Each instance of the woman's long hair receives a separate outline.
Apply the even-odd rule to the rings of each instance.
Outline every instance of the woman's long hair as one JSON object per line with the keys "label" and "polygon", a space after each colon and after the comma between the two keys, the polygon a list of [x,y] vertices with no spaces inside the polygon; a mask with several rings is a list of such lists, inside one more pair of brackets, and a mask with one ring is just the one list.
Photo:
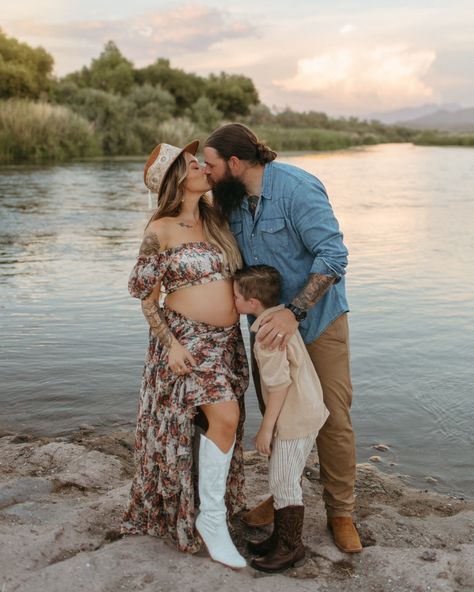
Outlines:
{"label": "woman's long hair", "polygon": [[[229,266],[231,273],[242,267],[242,259],[236,242],[228,226],[227,222],[212,204],[210,199],[206,194],[200,198],[199,205],[200,216],[203,226],[203,230],[206,240],[213,243],[219,247],[224,256],[224,260]],[[145,230],[152,221],[166,217],[176,217],[180,214],[184,191],[184,185],[187,174],[187,165],[185,157],[182,153],[170,167],[163,180],[158,197],[158,206],[147,223]]]}

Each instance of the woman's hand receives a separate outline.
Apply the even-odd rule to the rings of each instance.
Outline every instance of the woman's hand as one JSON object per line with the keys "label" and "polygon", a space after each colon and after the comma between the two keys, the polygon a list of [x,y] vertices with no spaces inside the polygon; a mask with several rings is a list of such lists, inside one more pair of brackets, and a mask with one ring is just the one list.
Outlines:
{"label": "woman's hand", "polygon": [[271,452],[271,443],[273,435],[272,430],[267,429],[262,426],[258,432],[255,438],[255,446],[258,452],[261,454],[270,456]]}
{"label": "woman's hand", "polygon": [[298,323],[295,318],[294,314],[289,309],[282,309],[266,316],[262,322],[257,337],[262,349],[274,350],[278,347],[283,351],[298,327]]}
{"label": "woman's hand", "polygon": [[192,372],[192,367],[196,365],[196,361],[188,350],[184,347],[174,338],[170,347],[168,357],[168,364],[173,372],[178,375],[188,374]]}

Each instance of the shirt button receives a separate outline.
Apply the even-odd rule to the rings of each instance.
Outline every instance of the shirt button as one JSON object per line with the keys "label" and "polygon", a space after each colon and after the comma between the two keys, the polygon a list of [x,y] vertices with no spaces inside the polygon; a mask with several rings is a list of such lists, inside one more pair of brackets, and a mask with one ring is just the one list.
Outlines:
{"label": "shirt button", "polygon": [[255,235],[253,232],[251,236],[253,237],[251,238],[255,237]]}

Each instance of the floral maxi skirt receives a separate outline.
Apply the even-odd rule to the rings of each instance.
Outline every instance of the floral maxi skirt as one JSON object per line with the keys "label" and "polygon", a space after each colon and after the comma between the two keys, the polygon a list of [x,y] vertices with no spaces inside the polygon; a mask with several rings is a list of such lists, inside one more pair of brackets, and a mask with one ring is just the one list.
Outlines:
{"label": "floral maxi skirt", "polygon": [[129,501],[122,523],[122,534],[146,534],[170,538],[181,551],[195,552],[201,547],[194,530],[196,513],[195,500],[195,472],[193,468],[193,442],[195,431],[194,418],[200,405],[238,399],[240,406],[240,416],[235,446],[228,476],[226,499],[229,516],[239,511],[245,506],[242,438],[245,413],[243,396],[248,384],[248,366],[239,324],[222,328],[191,320],[165,307],[164,311],[168,325],[179,342],[190,351],[196,361],[196,365],[190,374],[178,376],[170,370],[167,359],[168,351],[151,333],[141,386],[135,442],[136,472],[132,483]]}

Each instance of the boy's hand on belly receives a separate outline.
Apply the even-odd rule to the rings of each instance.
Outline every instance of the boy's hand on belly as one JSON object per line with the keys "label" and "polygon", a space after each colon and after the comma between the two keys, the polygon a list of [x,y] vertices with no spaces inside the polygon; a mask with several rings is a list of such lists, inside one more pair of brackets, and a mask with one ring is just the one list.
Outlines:
{"label": "boy's hand on belly", "polygon": [[272,430],[266,429],[261,427],[255,438],[255,446],[258,452],[261,454],[270,456],[271,452],[271,443],[273,435]]}

